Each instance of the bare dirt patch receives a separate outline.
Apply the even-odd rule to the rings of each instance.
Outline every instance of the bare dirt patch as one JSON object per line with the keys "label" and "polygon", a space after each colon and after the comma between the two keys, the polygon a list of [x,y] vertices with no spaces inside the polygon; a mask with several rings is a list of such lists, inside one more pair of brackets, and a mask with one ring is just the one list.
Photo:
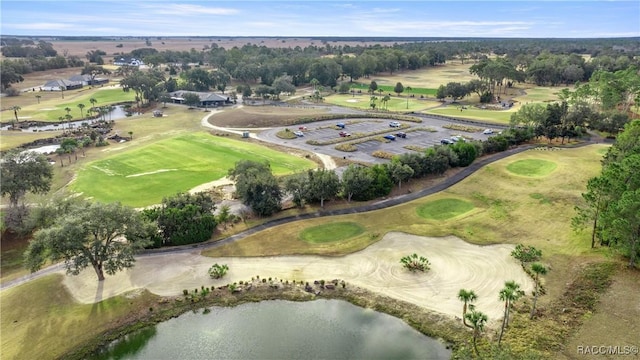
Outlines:
{"label": "bare dirt patch", "polygon": [[[134,268],[109,277],[99,286],[95,273],[89,268],[77,276],[65,276],[64,284],[78,301],[85,303],[93,303],[134,289],[145,288],[151,292],[163,296],[175,296],[181,294],[183,289],[198,288],[202,286],[221,286],[229,283],[250,280],[254,276],[310,281],[317,279],[342,279],[351,284],[403,301],[414,303],[425,308],[452,316],[460,316],[461,305],[456,296],[460,288],[472,289],[480,296],[475,306],[488,314],[493,321],[498,321],[502,309],[496,296],[506,280],[516,280],[528,292],[534,287],[530,278],[510,255],[513,247],[509,245],[478,246],[469,244],[455,237],[432,238],[409,235],[402,233],[389,233],[379,242],[362,251],[342,257],[299,256],[244,258],[207,258],[195,253],[145,256],[140,258]],[[432,265],[428,273],[413,273],[404,269],[399,262],[400,257],[414,252],[427,256]],[[225,279],[213,280],[207,274],[207,269],[214,263],[227,263],[230,269]]]}

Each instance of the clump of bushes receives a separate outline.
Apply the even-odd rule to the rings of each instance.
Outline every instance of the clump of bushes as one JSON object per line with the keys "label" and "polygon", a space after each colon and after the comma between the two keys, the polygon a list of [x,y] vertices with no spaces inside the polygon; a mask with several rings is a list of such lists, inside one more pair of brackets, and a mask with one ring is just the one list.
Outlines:
{"label": "clump of bushes", "polygon": [[216,264],[212,265],[208,272],[211,278],[215,279],[219,279],[223,277],[228,272],[229,268],[226,264],[222,264],[222,265],[216,263]]}
{"label": "clump of bushes", "polygon": [[430,270],[430,264],[427,258],[423,256],[420,256],[415,253],[411,255],[405,256],[401,258],[400,262],[402,263],[403,267],[413,272],[420,271],[424,272]]}
{"label": "clump of bushes", "polygon": [[339,144],[335,146],[335,149],[340,151],[347,152],[353,152],[357,151],[357,147],[354,145],[350,143],[345,143],[347,144]]}
{"label": "clump of bushes", "polygon": [[395,154],[383,151],[381,151],[377,150],[379,151],[374,151],[371,155],[378,158],[387,159],[392,159],[395,155]]}

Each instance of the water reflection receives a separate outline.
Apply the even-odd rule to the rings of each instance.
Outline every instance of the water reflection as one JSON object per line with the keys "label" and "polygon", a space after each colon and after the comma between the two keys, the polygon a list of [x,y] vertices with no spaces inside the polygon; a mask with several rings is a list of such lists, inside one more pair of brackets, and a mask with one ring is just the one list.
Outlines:
{"label": "water reflection", "polygon": [[[50,131],[67,129],[80,128],[84,123],[89,124],[99,119],[88,120],[90,119],[86,119],[82,120],[68,122],[44,124],[35,126],[27,127],[11,131],[33,132]],[[128,117],[126,111],[123,106],[119,105],[112,108],[114,109],[104,115],[104,120],[109,121],[122,119]],[[1,127],[0,126],[0,130],[8,130],[11,125],[6,125]]]}
{"label": "water reflection", "polygon": [[347,302],[335,300],[318,300],[310,302],[292,302],[280,300],[246,304],[231,308],[221,307],[212,308],[210,314],[188,313],[157,325],[157,332],[151,332],[126,338],[111,345],[99,359],[404,359],[448,359],[452,354],[442,343],[421,334],[397,318],[353,305]]}

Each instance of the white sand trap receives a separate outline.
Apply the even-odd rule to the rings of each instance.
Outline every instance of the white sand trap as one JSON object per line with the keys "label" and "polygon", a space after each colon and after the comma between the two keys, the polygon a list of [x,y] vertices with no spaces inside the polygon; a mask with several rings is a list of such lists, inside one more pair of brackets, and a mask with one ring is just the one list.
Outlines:
{"label": "white sand trap", "polygon": [[351,103],[356,103],[360,101],[357,99],[349,99],[345,101]]}
{"label": "white sand trap", "polygon": [[[505,281],[516,280],[529,295],[534,286],[533,282],[510,255],[514,247],[509,245],[476,246],[455,237],[432,238],[396,233],[388,233],[382,240],[360,252],[342,257],[290,256],[255,258],[207,258],[194,253],[169,254],[140,257],[134,268],[108,277],[98,290],[99,284],[94,269],[87,269],[77,276],[66,276],[64,283],[76,299],[83,303],[93,303],[138,288],[145,288],[153,293],[163,296],[174,296],[182,294],[182,289],[193,289],[202,286],[221,286],[229,283],[249,280],[255,276],[308,281],[323,279],[343,279],[347,282],[393,298],[410,302],[434,311],[452,316],[461,317],[462,303],[456,298],[460,288],[473,289],[478,296],[475,306],[487,314],[492,322],[500,318],[504,306],[498,299],[498,294]],[[400,258],[415,252],[427,257],[432,265],[429,273],[412,273],[404,269],[399,262]],[[230,269],[225,279],[212,280],[207,273],[208,268],[215,263],[228,264]]]}
{"label": "white sand trap", "polygon": [[142,176],[149,175],[166,172],[172,171],[176,171],[179,169],[160,169],[158,170],[149,172],[134,174],[126,176],[127,178],[132,177],[137,177]]}
{"label": "white sand trap", "polygon": [[189,193],[194,194],[200,192],[206,191],[220,186],[233,185],[235,181],[233,181],[227,177],[224,177],[217,180],[199,185],[189,190]]}

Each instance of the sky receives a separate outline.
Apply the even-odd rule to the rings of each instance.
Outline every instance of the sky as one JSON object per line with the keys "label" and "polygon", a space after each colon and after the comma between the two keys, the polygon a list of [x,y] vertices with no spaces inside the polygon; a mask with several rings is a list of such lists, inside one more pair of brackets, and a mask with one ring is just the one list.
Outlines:
{"label": "sky", "polygon": [[395,37],[479,37],[536,38],[587,38],[640,37],[640,1],[599,1],[594,0],[552,1],[456,1],[414,0],[410,1],[380,0],[289,0],[281,1],[259,0],[252,1],[238,0],[217,1],[139,0],[60,0],[54,1],[0,0],[0,35],[79,36],[259,36],[290,37],[320,36]]}

